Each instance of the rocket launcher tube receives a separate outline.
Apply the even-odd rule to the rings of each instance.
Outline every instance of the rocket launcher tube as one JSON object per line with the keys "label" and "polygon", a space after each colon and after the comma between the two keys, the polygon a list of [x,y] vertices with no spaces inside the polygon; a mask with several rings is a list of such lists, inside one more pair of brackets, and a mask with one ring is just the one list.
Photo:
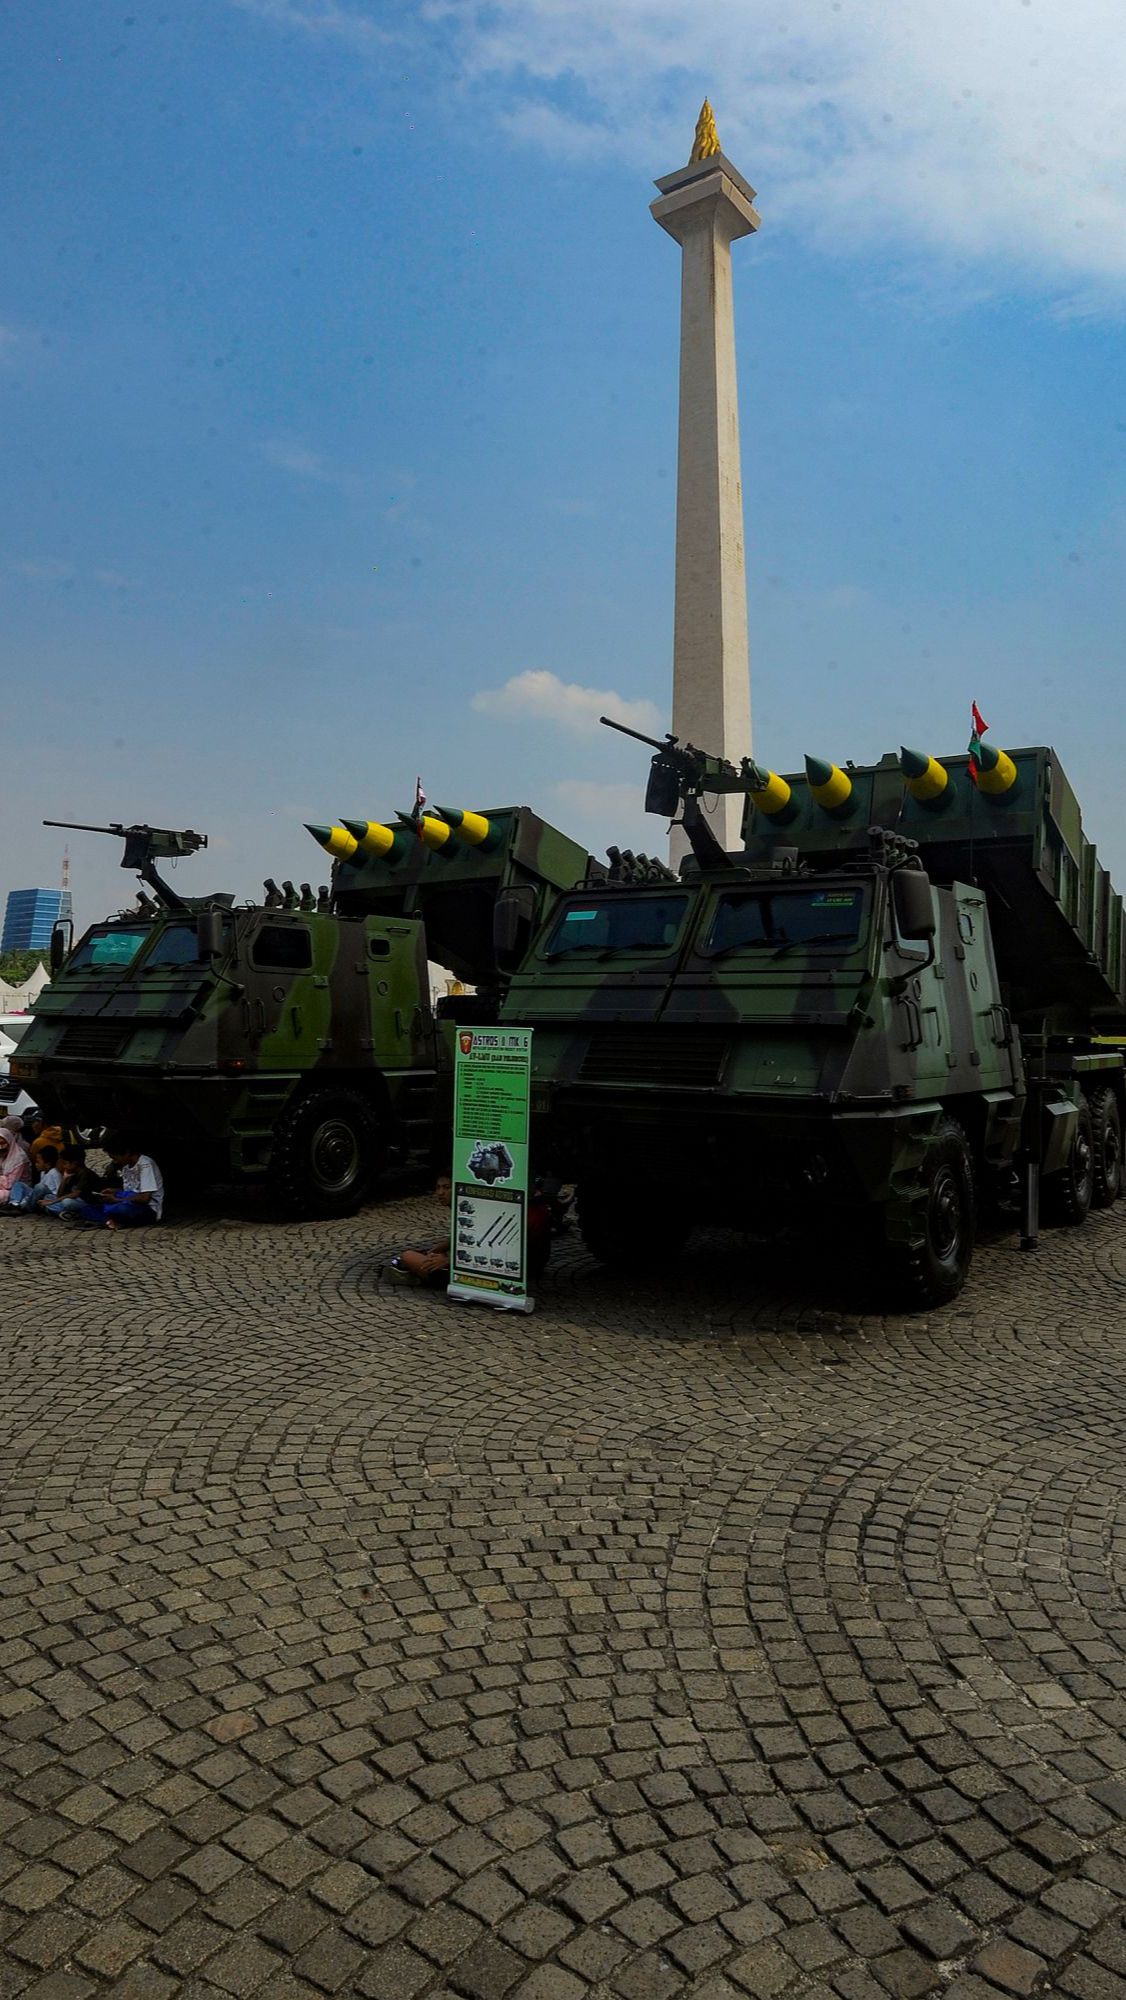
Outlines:
{"label": "rocket launcher tube", "polygon": [[440,852],[451,839],[451,831],[448,825],[441,819],[424,813],[419,823],[419,834],[424,845],[429,849]]}
{"label": "rocket launcher tube", "polygon": [[492,829],[487,817],[474,811],[452,808],[438,807],[437,811],[439,818],[454,830],[461,841],[472,847],[484,847],[491,843]]}
{"label": "rocket launcher tube", "polygon": [[397,817],[405,837],[417,839],[430,851],[441,851],[450,839],[450,829],[442,819],[423,813],[409,813],[398,811]]}
{"label": "rocket launcher tube", "polygon": [[382,823],[353,820],[348,820],[343,823],[345,831],[356,841],[358,849],[364,854],[379,858],[389,858],[400,844],[397,833]]}
{"label": "rocket launcher tube", "polygon": [[923,804],[933,805],[941,801],[945,803],[950,796],[949,774],[944,765],[933,757],[903,746],[900,755],[900,766],[905,778],[905,787],[912,798]]}
{"label": "rocket launcher tube", "polygon": [[998,797],[1008,793],[1016,783],[1018,773],[1016,763],[1005,751],[983,743],[980,747],[977,759],[978,766],[977,789],[987,796]]}
{"label": "rocket launcher tube", "polygon": [[306,824],[306,829],[312,836],[334,859],[347,862],[355,859],[360,845],[354,834],[342,825]]}
{"label": "rocket launcher tube", "polygon": [[748,759],[746,774],[751,786],[749,795],[755,808],[768,817],[776,817],[790,805],[792,796],[791,788],[785,779],[772,771],[766,770]]}
{"label": "rocket launcher tube", "polygon": [[846,772],[831,762],[806,756],[805,764],[811,795],[818,805],[830,813],[839,813],[849,806],[853,791],[852,782]]}

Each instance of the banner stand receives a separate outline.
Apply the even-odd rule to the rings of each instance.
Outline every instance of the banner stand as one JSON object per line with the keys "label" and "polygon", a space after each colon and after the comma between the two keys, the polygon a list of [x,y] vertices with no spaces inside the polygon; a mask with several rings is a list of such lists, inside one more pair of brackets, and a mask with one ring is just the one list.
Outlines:
{"label": "banner stand", "polygon": [[453,1299],[492,1305],[503,1310],[532,1312],[535,1301],[528,1296],[527,1233],[531,1059],[532,1029],[458,1028],[455,1032],[454,1116],[450,1277],[446,1295]]}

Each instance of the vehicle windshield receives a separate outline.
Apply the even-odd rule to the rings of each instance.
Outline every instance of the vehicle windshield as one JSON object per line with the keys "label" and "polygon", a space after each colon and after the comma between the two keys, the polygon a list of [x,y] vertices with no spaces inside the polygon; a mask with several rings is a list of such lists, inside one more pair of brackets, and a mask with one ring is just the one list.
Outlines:
{"label": "vehicle windshield", "polygon": [[141,971],[196,964],[200,961],[195,924],[186,922],[170,924],[159,930],[152,945],[143,962]]}
{"label": "vehicle windshield", "polygon": [[831,945],[853,947],[862,939],[867,895],[864,886],[836,886],[824,889],[735,891],[721,895],[700,950],[712,957],[745,950],[777,955],[791,949],[800,950]]}
{"label": "vehicle windshield", "polygon": [[78,946],[67,962],[67,972],[85,968],[120,969],[130,965],[151,934],[148,927],[132,929],[116,927],[111,929],[91,932]]}
{"label": "vehicle windshield", "polygon": [[559,913],[542,950],[548,958],[585,952],[605,954],[621,951],[667,951],[676,943],[688,904],[687,894],[631,896],[622,892],[570,903]]}

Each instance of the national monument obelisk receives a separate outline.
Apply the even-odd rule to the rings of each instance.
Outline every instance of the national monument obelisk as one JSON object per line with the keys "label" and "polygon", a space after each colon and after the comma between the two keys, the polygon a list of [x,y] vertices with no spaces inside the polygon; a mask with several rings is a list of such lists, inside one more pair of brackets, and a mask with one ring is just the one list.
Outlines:
{"label": "national monument obelisk", "polygon": [[[759,227],[752,188],[721,151],[710,103],[704,100],[689,165],[656,181],[661,197],[650,206],[654,218],[682,247],[682,268],[672,728],[680,740],[738,762],[751,754],[750,685],[738,410],[730,245]],[[727,849],[740,845],[741,795],[717,798],[711,825]],[[687,848],[682,833],[674,829],[672,851],[674,863]]]}

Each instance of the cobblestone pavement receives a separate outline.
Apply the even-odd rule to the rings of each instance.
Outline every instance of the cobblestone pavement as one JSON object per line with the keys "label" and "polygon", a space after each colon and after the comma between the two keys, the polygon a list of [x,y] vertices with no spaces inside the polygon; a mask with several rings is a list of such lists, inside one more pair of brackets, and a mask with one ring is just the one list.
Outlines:
{"label": "cobblestone pavement", "polygon": [[430,1204],[410,1200],[341,1224],[278,1228],[215,1216],[127,1239],[11,1219],[0,1226],[0,1769],[0,1998],[370,1995],[370,2000],[634,2000],[1025,1995],[1126,1996],[1126,1319],[1126,1209],[1048,1239],[1034,1261],[1003,1240],[983,1248],[971,1292],[953,1309],[911,1321],[852,1319],[754,1272],[760,1256],[731,1241],[703,1245],[660,1283],[614,1280],[568,1249],[530,1320],[381,1287],[379,1254],[433,1224]]}

